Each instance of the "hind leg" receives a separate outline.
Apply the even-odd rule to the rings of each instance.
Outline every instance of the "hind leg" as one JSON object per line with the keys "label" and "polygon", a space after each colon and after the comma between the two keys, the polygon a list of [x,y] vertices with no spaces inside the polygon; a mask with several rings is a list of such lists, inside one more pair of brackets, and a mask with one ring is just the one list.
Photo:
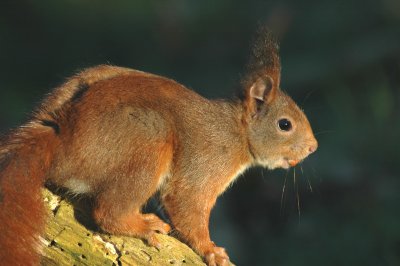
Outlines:
{"label": "hind leg", "polygon": [[[102,185],[102,190],[98,192],[95,198],[96,203],[93,215],[95,220],[101,229],[112,234],[133,236],[141,238],[146,241],[151,245],[159,247],[160,245],[156,238],[155,233],[160,233],[167,234],[170,230],[170,226],[164,222],[154,214],[143,214],[140,212],[141,208],[146,202],[157,190],[159,185],[169,172],[172,159],[172,146],[165,142],[157,146],[153,145],[151,154],[148,150],[142,156],[138,156],[122,166],[122,170],[114,172],[119,177],[110,180]],[[126,176],[127,167],[131,176]]]}
{"label": "hind leg", "polygon": [[138,237],[146,241],[150,245],[159,248],[160,244],[156,238],[155,233],[167,234],[170,230],[170,226],[155,215],[153,214],[144,214],[140,213],[140,208],[147,199],[141,201],[136,198],[136,200],[128,201],[124,198],[114,194],[111,198],[110,195],[110,190],[101,194],[96,200],[96,206],[94,210],[94,218],[101,229],[109,233],[119,235],[125,235]]}

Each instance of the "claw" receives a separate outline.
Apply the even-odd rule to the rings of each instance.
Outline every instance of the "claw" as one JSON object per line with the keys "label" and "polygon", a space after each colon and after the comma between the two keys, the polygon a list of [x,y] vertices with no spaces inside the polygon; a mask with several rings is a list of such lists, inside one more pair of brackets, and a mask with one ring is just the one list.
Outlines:
{"label": "claw", "polygon": [[171,230],[171,226],[169,224],[165,223],[160,227],[160,228],[156,230],[158,233],[165,234],[165,235],[169,233]]}
{"label": "claw", "polygon": [[145,239],[148,245],[154,247],[158,250],[160,250],[162,247],[161,243],[159,241],[154,233],[150,233],[149,235],[145,237]]}
{"label": "claw", "polygon": [[205,258],[206,261],[208,266],[217,266],[215,260],[215,255],[214,253],[210,253],[206,255]]}
{"label": "claw", "polygon": [[229,266],[230,264],[229,258],[226,253],[224,248],[220,247],[213,247],[213,250],[205,255],[205,260],[208,266]]}

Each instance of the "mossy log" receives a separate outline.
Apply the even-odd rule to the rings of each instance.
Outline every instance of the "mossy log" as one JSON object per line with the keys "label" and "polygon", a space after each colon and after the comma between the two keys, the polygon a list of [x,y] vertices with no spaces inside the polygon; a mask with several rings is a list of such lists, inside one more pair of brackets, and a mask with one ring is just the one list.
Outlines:
{"label": "mossy log", "polygon": [[76,206],[59,196],[54,194],[48,190],[44,188],[43,193],[46,206],[49,210],[48,221],[43,241],[45,245],[42,256],[42,265],[88,265],[92,266],[97,265],[107,266],[108,265],[170,265],[205,265],[201,258],[190,248],[175,238],[165,235],[156,235],[162,244],[162,248],[158,249],[149,246],[141,240],[136,238],[110,235],[99,232],[91,227],[91,220],[86,211],[79,210]]}

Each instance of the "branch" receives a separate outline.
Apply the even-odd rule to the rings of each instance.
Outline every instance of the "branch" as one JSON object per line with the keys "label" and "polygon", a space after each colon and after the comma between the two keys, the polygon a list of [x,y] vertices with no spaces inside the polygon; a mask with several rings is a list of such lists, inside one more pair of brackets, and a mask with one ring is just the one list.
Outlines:
{"label": "branch", "polygon": [[67,201],[45,189],[44,188],[43,193],[45,202],[50,214],[43,241],[46,245],[42,254],[42,265],[111,265],[201,265],[205,265],[200,257],[190,248],[173,237],[159,234],[157,236],[162,244],[162,248],[158,250],[145,244],[142,240],[135,238],[110,235],[97,232],[88,214],[89,212],[75,208]]}

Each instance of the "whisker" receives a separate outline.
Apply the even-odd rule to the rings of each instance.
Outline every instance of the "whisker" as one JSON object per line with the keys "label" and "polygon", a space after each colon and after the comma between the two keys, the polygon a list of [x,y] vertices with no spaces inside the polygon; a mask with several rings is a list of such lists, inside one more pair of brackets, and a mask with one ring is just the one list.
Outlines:
{"label": "whisker", "polygon": [[283,211],[284,207],[284,199],[286,187],[286,184],[289,171],[287,171],[285,176],[284,183],[282,189],[281,195],[280,210],[280,215],[282,216]]}
{"label": "whisker", "polygon": [[315,168],[312,166],[310,166],[312,170],[314,178],[318,180],[319,180],[320,183],[322,183],[322,180],[320,176],[318,179]]}
{"label": "whisker", "polygon": [[296,182],[295,173],[295,166],[293,169],[293,189],[295,189]]}
{"label": "whisker", "polygon": [[303,176],[305,176],[309,187],[310,191],[313,192],[313,189],[310,181],[307,175],[305,175],[303,169],[303,168],[301,164],[300,168]]}
{"label": "whisker", "polygon": [[296,182],[296,168],[294,168],[293,175],[293,179],[294,189],[296,194],[297,204],[298,213],[299,221],[300,222],[301,211],[300,210],[300,202],[299,193],[298,182]]}
{"label": "whisker", "polygon": [[[310,164],[308,164],[309,168],[311,168],[312,172],[311,170],[311,176],[313,179],[318,181],[320,185],[322,182],[322,180],[320,176],[317,176],[317,174],[315,168]],[[320,196],[320,189],[319,191],[318,186],[315,186],[315,192],[317,192]]]}
{"label": "whisker", "polygon": [[307,99],[308,101],[308,99],[316,90],[316,88],[314,88],[314,89],[308,92],[304,98],[301,105],[302,107],[305,103]]}

